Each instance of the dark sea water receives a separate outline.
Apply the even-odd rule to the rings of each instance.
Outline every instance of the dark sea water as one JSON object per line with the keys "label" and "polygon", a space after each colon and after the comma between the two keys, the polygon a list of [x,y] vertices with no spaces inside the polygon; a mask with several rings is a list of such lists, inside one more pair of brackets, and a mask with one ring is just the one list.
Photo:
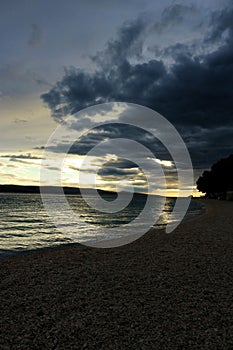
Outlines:
{"label": "dark sea water", "polygon": [[[134,197],[131,203],[123,210],[119,213],[113,214],[109,214],[101,213],[89,207],[80,195],[74,196],[67,196],[67,199],[72,209],[78,216],[80,221],[78,227],[78,235],[74,236],[67,234],[61,233],[50,220],[43,206],[41,198],[39,194],[0,194],[0,257],[4,257],[21,253],[27,251],[43,248],[52,247],[65,244],[80,243],[87,243],[88,241],[109,239],[118,237],[122,231],[121,226],[130,222],[139,215],[145,204],[146,196],[139,195]],[[168,222],[170,214],[175,202],[174,198],[167,199],[161,215],[158,221],[154,226],[161,228]],[[185,219],[190,218],[201,213],[203,209],[197,202],[192,201]],[[157,211],[161,210],[161,200],[159,197],[151,211],[151,215]],[[116,228],[114,237],[109,235],[109,228]],[[114,199],[109,195],[105,199],[110,201]],[[64,211],[64,225],[68,226],[65,219],[66,214]],[[70,232],[72,232],[72,223],[70,226]]]}

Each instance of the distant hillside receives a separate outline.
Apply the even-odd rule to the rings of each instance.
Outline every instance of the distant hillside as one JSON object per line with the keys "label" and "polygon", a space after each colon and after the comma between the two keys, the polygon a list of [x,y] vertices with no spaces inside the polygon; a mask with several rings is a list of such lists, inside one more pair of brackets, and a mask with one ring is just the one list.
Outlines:
{"label": "distant hillside", "polygon": [[[38,186],[29,186],[11,185],[0,185],[0,193],[28,193],[35,194],[40,193],[40,187]],[[63,187],[64,193],[67,194],[73,194],[75,195],[80,194],[80,189],[75,187]],[[52,186],[43,186],[43,190],[44,189],[46,193],[54,193],[54,191],[59,188],[58,187]],[[99,193],[113,194],[117,194],[114,192],[106,191],[102,190],[98,190]],[[91,192],[90,193],[94,191],[93,189],[89,189],[87,190]]]}
{"label": "distant hillside", "polygon": [[[39,194],[40,192],[40,187],[38,186],[25,186],[6,184],[8,185],[0,185],[0,193],[12,193]],[[66,194],[75,195],[79,195],[80,193],[80,188],[76,187],[63,187],[64,193]],[[43,186],[44,192],[49,193],[54,193],[56,189],[57,187],[57,189],[60,187],[52,186]],[[107,191],[99,189],[98,190],[99,194],[102,195],[113,195],[117,196],[117,193],[112,191]],[[92,189],[87,189],[88,192],[92,193],[96,190]],[[143,195],[144,197],[144,194],[138,193],[134,193],[137,195]]]}
{"label": "distant hillside", "polygon": [[[40,187],[38,186],[29,186],[11,185],[0,185],[0,192],[3,193],[40,193]],[[68,193],[75,194],[80,194],[80,188],[64,187],[64,192],[68,194]],[[56,187],[48,186],[44,186],[43,188],[49,193],[53,193]]]}

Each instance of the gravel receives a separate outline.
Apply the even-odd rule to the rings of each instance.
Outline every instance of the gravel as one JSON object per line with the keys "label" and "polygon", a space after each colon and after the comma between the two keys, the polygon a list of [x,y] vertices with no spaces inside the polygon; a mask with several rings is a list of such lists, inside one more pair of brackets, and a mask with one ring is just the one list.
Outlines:
{"label": "gravel", "polygon": [[80,246],[36,252],[1,260],[0,277],[1,318],[0,325],[1,336],[0,349],[66,349],[128,350],[197,349],[233,349],[233,202],[205,200],[206,213],[197,218],[181,224],[172,234],[165,234],[163,230],[151,231],[133,243],[118,248],[104,249],[91,248]]}

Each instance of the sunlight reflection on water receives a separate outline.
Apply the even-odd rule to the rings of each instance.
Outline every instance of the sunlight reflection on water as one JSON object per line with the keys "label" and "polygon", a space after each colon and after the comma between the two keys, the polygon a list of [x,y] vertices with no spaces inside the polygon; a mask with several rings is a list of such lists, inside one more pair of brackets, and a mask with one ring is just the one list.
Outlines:
{"label": "sunlight reflection on water", "polygon": [[[128,206],[119,213],[115,213],[107,214],[96,211],[88,206],[80,195],[72,196],[67,196],[68,201],[73,211],[80,216],[80,221],[79,230],[80,234],[79,237],[66,236],[58,231],[50,221],[45,211],[39,194],[0,194],[0,257],[15,254],[22,251],[48,247],[70,243],[84,243],[97,238],[98,240],[114,238],[121,235],[121,225],[126,224],[136,218],[144,207],[146,200],[146,196],[140,195],[136,195]],[[155,226],[161,229],[168,222],[170,213],[175,202],[174,197],[166,200],[165,206],[159,219]],[[202,209],[196,202],[192,202],[186,217],[190,217],[194,215],[198,215]],[[155,207],[151,208],[151,212],[147,215],[153,215],[153,211],[161,210],[160,204],[161,200],[158,196]],[[116,227],[116,236],[111,238],[108,234],[108,227]],[[64,225],[68,226],[65,220],[67,212],[63,211],[64,217]],[[54,201],[58,202],[60,198],[56,197]],[[88,230],[85,223],[89,223]],[[69,228],[72,232],[72,223]],[[113,198],[106,198],[105,199],[110,200]]]}

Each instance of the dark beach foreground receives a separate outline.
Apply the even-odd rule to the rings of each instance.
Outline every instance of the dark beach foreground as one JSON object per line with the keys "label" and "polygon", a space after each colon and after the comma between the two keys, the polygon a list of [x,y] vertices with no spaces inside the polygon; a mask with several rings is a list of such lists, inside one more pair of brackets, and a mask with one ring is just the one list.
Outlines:
{"label": "dark beach foreground", "polygon": [[131,244],[117,248],[103,249],[83,247],[71,247],[49,251],[42,251],[1,260],[0,280],[1,284],[1,332],[0,349],[107,349],[133,350],[142,349],[233,349],[233,202],[205,200],[207,212],[199,217],[182,224],[171,234],[166,234],[162,231],[152,231]]}

